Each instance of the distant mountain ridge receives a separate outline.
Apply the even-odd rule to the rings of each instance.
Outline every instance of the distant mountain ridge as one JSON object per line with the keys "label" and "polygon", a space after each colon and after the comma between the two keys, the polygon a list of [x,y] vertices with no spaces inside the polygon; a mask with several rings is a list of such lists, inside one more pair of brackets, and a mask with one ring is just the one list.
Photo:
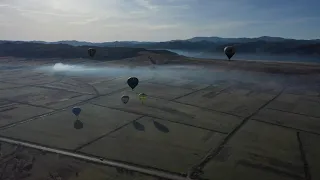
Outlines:
{"label": "distant mountain ridge", "polygon": [[[74,46],[81,46],[104,47],[122,47],[139,48],[152,49],[181,50],[201,52],[205,53],[209,53],[222,52],[224,47],[229,45],[233,45],[236,49],[238,53],[249,53],[284,54],[294,54],[305,55],[320,56],[320,39],[308,40],[286,39],[288,38],[276,37],[264,36],[253,38],[225,38],[213,36],[211,37],[194,37],[189,39],[183,40],[175,40],[160,42],[150,42],[128,41],[100,42],[98,43],[81,41],[71,40],[59,41],[55,42],[35,41],[27,42],[29,43],[52,44],[64,44]],[[14,41],[14,43],[25,43],[22,41]],[[9,42],[7,41],[0,41],[0,44],[4,42]]]}
{"label": "distant mountain ridge", "polygon": [[72,40],[67,40],[51,42],[41,41],[9,41],[4,40],[0,42],[15,42],[19,43],[26,42],[38,43],[47,44],[65,44],[75,46],[96,46],[100,47],[117,46],[133,46],[138,45],[153,44],[162,43],[187,41],[192,42],[201,42],[205,41],[218,44],[223,43],[221,44],[228,43],[245,43],[258,41],[275,42],[291,41],[308,42],[320,42],[320,39],[305,40],[291,39],[279,37],[264,36],[253,38],[248,38],[244,37],[240,38],[225,38],[214,36],[210,37],[194,37],[189,39],[183,40],[175,40],[158,42],[144,41],[124,41],[102,42],[91,42]]}
{"label": "distant mountain ridge", "polygon": [[280,42],[286,40],[295,40],[293,39],[287,39],[279,37],[275,37],[263,36],[255,38],[224,38],[218,37],[212,36],[214,37],[194,37],[190,39],[187,39],[187,41],[196,42],[202,41],[206,41],[218,43],[231,43],[229,42],[237,43],[252,42],[262,40],[262,41],[273,42]]}
{"label": "distant mountain ridge", "polygon": [[13,42],[18,44],[21,43],[30,43],[49,44],[64,44],[74,46],[87,46],[106,47],[118,47],[133,46],[141,44],[147,44],[156,43],[154,42],[147,42],[129,41],[122,41],[104,42],[95,43],[97,42],[91,42],[72,40],[67,40],[51,42],[41,41],[16,41],[0,40],[0,44],[6,42]]}

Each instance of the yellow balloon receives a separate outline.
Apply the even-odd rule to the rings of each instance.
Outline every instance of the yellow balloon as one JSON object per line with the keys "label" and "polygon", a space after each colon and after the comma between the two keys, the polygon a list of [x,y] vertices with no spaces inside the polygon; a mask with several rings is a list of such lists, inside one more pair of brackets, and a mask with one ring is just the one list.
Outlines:
{"label": "yellow balloon", "polygon": [[148,96],[144,93],[140,93],[139,96],[139,98],[142,102],[143,104],[143,102],[147,97]]}

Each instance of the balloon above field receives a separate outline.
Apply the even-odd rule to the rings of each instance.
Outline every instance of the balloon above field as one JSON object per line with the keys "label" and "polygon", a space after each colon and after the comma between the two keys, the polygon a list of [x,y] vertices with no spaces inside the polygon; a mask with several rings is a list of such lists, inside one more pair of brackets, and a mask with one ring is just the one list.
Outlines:
{"label": "balloon above field", "polygon": [[144,103],[144,102],[147,97],[148,96],[144,93],[141,93],[138,95],[141,102]]}
{"label": "balloon above field", "polygon": [[128,84],[131,89],[132,87],[132,91],[139,83],[139,82],[138,78],[134,77],[130,77],[127,81],[127,85]]}
{"label": "balloon above field", "polygon": [[81,108],[77,107],[74,107],[72,110],[73,114],[77,116],[79,116],[81,112]]}
{"label": "balloon above field", "polygon": [[129,100],[129,96],[122,96],[121,101],[125,104],[127,104]]}
{"label": "balloon above field", "polygon": [[88,51],[88,53],[90,57],[94,57],[94,56],[96,53],[96,49],[92,48],[89,48]]}
{"label": "balloon above field", "polygon": [[235,48],[232,46],[228,46],[224,48],[224,52],[229,59],[229,60],[234,56],[235,52]]}

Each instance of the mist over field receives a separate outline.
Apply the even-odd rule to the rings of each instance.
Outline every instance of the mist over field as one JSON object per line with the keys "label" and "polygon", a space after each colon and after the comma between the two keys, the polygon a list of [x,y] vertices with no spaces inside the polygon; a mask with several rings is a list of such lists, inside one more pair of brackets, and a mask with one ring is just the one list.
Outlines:
{"label": "mist over field", "polygon": [[236,70],[230,70],[222,68],[206,68],[202,66],[190,65],[167,65],[140,67],[114,67],[112,66],[98,67],[82,65],[73,65],[61,63],[57,63],[50,66],[42,66],[35,69],[38,71],[49,73],[60,74],[67,76],[94,77],[98,78],[109,77],[117,78],[120,77],[129,77],[134,76],[138,78],[152,78],[159,79],[167,81],[174,80],[191,80],[197,83],[213,84],[219,81],[224,81],[229,80],[233,81],[246,82],[248,83],[253,82],[263,82],[267,84],[274,82],[280,82],[284,80],[285,76],[277,74],[269,74],[261,72],[255,72]]}

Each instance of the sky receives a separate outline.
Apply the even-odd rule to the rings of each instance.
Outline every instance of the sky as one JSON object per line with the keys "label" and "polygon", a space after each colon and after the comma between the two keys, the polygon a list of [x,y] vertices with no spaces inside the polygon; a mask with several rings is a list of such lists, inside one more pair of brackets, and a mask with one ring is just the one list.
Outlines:
{"label": "sky", "polygon": [[67,40],[73,40],[94,42],[117,41],[163,41],[181,39],[186,39],[198,36],[241,37],[248,37],[271,36],[300,39],[320,39],[320,0],[315,0],[0,0],[0,40],[23,40],[27,41],[34,40],[52,41]]}

